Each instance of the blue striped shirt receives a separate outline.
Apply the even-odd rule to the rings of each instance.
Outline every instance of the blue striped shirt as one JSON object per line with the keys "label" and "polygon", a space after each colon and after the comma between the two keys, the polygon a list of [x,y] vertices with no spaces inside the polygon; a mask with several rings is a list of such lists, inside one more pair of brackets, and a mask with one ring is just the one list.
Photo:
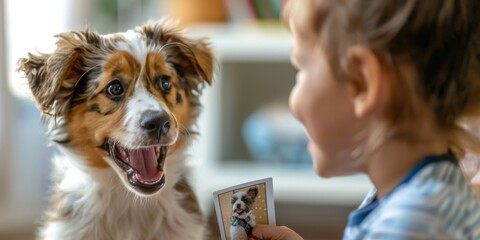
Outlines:
{"label": "blue striped shirt", "polygon": [[351,213],[342,239],[451,239],[480,240],[480,199],[473,191],[469,183],[456,163],[447,156],[429,156],[412,169],[395,189],[380,200],[376,200],[376,190],[372,188],[358,209]]}

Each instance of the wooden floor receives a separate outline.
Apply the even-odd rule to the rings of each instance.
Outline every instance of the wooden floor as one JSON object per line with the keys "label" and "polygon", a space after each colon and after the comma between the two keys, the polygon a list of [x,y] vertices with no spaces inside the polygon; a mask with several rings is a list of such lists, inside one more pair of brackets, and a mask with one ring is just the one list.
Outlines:
{"label": "wooden floor", "polygon": [[1,233],[0,231],[0,240],[34,240],[35,238],[35,233],[34,235],[35,230],[33,229],[26,229],[24,230],[15,232],[5,233]]}

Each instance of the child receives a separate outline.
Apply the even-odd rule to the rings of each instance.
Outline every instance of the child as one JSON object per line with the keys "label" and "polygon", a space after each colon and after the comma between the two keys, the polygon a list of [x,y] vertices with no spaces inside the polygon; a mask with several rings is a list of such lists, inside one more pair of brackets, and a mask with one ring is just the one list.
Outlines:
{"label": "child", "polygon": [[[285,17],[293,36],[292,64],[298,69],[295,86],[290,94],[290,109],[306,129],[310,139],[308,150],[312,156],[314,169],[322,178],[360,173],[367,174],[375,187],[367,196],[359,208],[350,214],[343,239],[480,239],[480,199],[473,193],[468,181],[461,172],[459,161],[466,152],[478,152],[480,144],[477,138],[464,129],[463,120],[480,116],[479,13],[480,1],[476,0],[290,0],[286,8]],[[303,239],[290,228],[258,225],[252,230],[256,239]]]}

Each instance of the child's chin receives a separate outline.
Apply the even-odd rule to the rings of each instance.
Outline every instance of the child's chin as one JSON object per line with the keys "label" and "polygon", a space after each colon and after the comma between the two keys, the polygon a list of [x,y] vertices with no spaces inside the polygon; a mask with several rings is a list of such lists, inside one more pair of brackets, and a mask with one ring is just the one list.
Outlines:
{"label": "child's chin", "polygon": [[312,141],[310,141],[307,147],[309,152],[312,159],[313,168],[317,174],[318,175],[322,177],[329,177],[331,176],[327,173],[330,172],[327,170],[326,161],[327,160],[321,152],[317,147]]}
{"label": "child's chin", "polygon": [[327,171],[323,170],[324,169],[319,169],[315,168],[317,175],[323,178],[328,178],[336,176],[332,174]]}
{"label": "child's chin", "polygon": [[336,171],[335,170],[335,166],[331,166],[331,162],[336,160],[330,159],[329,159],[316,155],[312,155],[312,160],[313,168],[318,176],[322,177],[323,178],[329,178],[337,176],[341,175]]}
{"label": "child's chin", "polygon": [[315,168],[317,175],[323,178],[330,178],[340,176],[346,175],[344,174],[338,173],[332,170],[328,170],[324,168],[320,169],[319,168]]}

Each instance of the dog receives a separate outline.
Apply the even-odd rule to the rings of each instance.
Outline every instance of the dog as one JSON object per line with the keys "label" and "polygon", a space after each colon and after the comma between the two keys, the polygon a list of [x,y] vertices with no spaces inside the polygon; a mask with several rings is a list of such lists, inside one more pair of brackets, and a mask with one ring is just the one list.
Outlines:
{"label": "dog", "polygon": [[256,224],[256,220],[252,208],[252,206],[258,194],[258,187],[250,187],[246,192],[242,191],[234,192],[231,200],[232,210],[232,217],[230,225],[230,236],[231,240],[246,240],[251,233],[253,228]]}
{"label": "dog", "polygon": [[54,184],[51,204],[43,220],[38,234],[41,239],[202,239],[206,233],[203,215],[189,181],[190,169],[185,151],[196,133],[193,128],[201,109],[199,98],[204,87],[212,83],[214,57],[207,38],[189,39],[182,34],[182,29],[171,20],[151,21],[126,32],[102,35],[88,29],[71,31],[57,35],[56,49],[51,53],[29,53],[27,57],[19,60],[19,71],[25,75],[34,98],[47,125],[48,136],[60,151],[54,158],[53,180]]}

